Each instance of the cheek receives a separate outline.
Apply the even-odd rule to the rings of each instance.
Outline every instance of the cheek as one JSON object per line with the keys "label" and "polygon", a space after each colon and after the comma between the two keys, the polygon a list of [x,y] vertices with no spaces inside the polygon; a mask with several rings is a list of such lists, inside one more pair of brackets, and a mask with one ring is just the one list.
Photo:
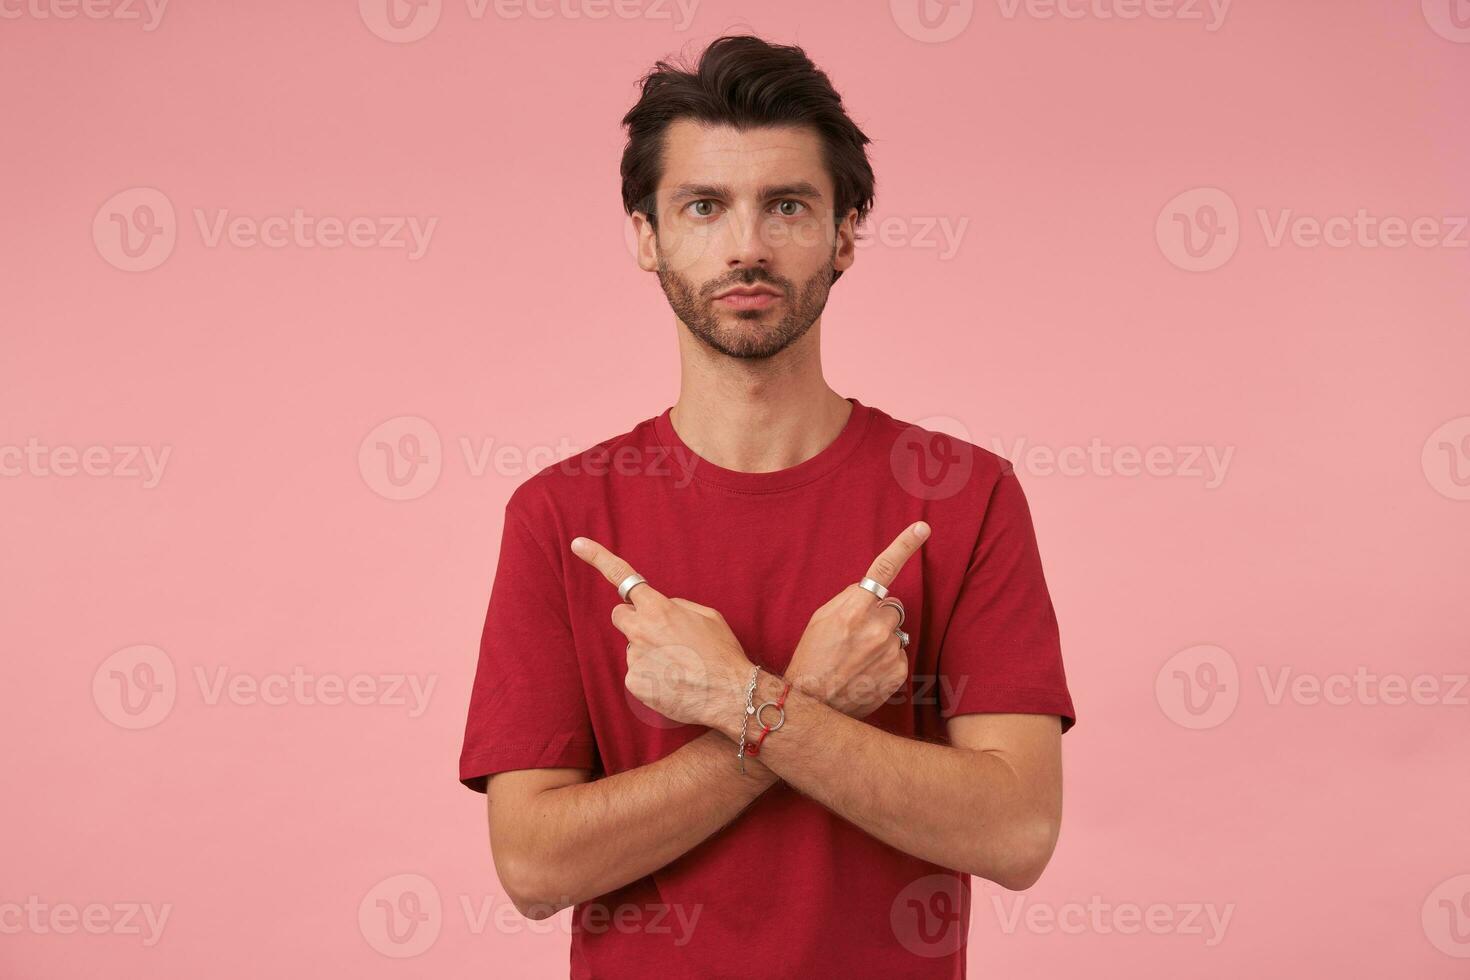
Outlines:
{"label": "cheek", "polygon": [[692,287],[697,284],[703,284],[717,274],[719,261],[717,239],[704,227],[689,228],[684,226],[664,228],[657,240],[659,259],[668,271],[676,274]]}
{"label": "cheek", "polygon": [[835,244],[835,236],[832,227],[816,217],[797,221],[789,220],[772,223],[768,238],[772,247],[791,257],[793,265],[813,268],[829,256]]}

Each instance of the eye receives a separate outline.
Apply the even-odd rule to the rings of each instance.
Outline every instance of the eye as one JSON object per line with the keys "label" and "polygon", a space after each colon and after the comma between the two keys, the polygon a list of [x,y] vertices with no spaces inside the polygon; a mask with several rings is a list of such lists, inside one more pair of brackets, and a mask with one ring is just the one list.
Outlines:
{"label": "eye", "polygon": [[[794,199],[785,199],[778,203],[777,208],[784,208],[789,205],[796,209],[804,209],[806,205],[802,202]],[[801,213],[797,210],[787,211],[783,210],[781,214],[789,217]]]}
{"label": "eye", "polygon": [[[685,208],[694,209],[698,209],[702,206],[707,206],[712,209],[717,204],[713,199],[701,199],[689,203]],[[707,211],[695,210],[694,214],[698,217],[710,217],[714,211]]]}

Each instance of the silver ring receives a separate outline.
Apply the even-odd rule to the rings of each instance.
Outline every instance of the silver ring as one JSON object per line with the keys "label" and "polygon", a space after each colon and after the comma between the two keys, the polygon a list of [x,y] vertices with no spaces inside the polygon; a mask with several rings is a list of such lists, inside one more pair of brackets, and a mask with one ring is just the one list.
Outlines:
{"label": "silver ring", "polygon": [[862,588],[871,592],[877,596],[880,600],[888,597],[888,589],[882,584],[871,578],[865,577],[858,584]]}
{"label": "silver ring", "polygon": [[878,607],[886,607],[895,609],[898,613],[899,619],[895,628],[901,627],[905,619],[905,610],[902,601],[896,597],[892,596],[886,596],[877,603]]}
{"label": "silver ring", "polygon": [[621,600],[626,602],[629,592],[638,584],[646,583],[647,580],[642,576],[635,573],[624,578],[618,587],[618,592]]}
{"label": "silver ring", "polygon": [[905,648],[909,645],[910,639],[909,634],[898,628],[895,628],[894,633],[900,639],[901,648]]}

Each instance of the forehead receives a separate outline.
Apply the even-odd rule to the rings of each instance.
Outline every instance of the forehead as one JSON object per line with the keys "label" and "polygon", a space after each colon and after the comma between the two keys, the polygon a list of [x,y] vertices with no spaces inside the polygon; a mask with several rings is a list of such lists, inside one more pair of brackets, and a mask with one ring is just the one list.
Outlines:
{"label": "forehead", "polygon": [[830,181],[823,162],[821,140],[815,129],[807,126],[767,126],[738,129],[729,125],[713,125],[689,119],[678,119],[666,130],[661,188],[670,188],[686,182],[721,183],[739,192],[777,181],[785,182],[805,180],[830,193]]}

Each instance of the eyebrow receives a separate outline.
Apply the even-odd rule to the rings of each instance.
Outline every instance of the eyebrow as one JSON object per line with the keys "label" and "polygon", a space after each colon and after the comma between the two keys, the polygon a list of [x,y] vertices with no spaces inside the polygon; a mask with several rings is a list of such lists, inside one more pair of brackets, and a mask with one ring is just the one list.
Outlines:
{"label": "eyebrow", "polygon": [[[816,186],[806,181],[798,181],[790,183],[759,187],[758,196],[764,200],[775,198],[799,198],[815,200],[822,200],[822,194]],[[716,198],[721,199],[728,199],[735,196],[730,187],[720,184],[699,184],[685,183],[677,186],[674,190],[671,200],[676,202],[688,199]]]}

